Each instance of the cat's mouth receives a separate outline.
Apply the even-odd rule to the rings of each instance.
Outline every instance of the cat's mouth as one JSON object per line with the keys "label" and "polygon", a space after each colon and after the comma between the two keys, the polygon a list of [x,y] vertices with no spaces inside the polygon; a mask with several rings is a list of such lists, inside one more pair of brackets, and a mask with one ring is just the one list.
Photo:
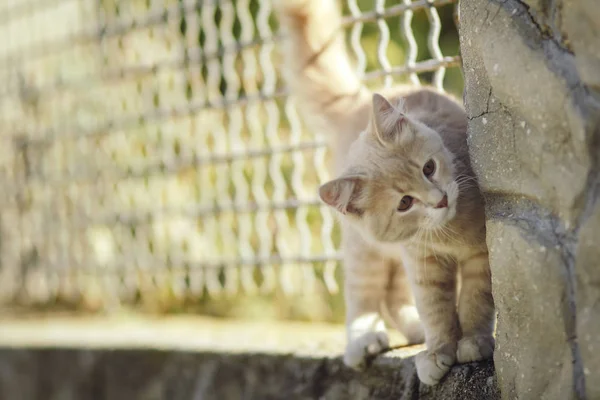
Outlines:
{"label": "cat's mouth", "polygon": [[437,229],[442,228],[450,222],[456,215],[456,200],[449,197],[448,202],[448,206],[443,208],[435,209],[431,210],[429,217],[429,225],[428,223],[430,229]]}
{"label": "cat's mouth", "polygon": [[447,207],[439,209],[435,209],[436,213],[433,214],[435,215],[432,219],[433,229],[442,228],[447,224],[454,219],[457,213],[457,205],[459,189],[457,182],[452,182],[447,188]]}

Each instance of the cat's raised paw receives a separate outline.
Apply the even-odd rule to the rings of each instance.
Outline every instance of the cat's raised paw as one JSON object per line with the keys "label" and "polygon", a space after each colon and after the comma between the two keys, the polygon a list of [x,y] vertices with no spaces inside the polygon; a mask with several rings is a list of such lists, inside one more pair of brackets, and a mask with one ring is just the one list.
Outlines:
{"label": "cat's raised paw", "polygon": [[457,352],[457,363],[465,363],[483,360],[490,358],[493,356],[495,341],[493,337],[488,335],[479,335],[475,336],[463,337],[458,343]]}
{"label": "cat's raised paw", "polygon": [[387,333],[383,332],[368,332],[348,343],[344,356],[344,362],[348,367],[359,370],[364,368],[369,357],[379,354],[384,350],[389,347],[389,339]]}
{"label": "cat's raised paw", "polygon": [[415,363],[417,371],[417,374],[421,382],[427,385],[436,385],[448,372],[455,363],[455,357],[454,352],[436,351],[437,352],[424,351],[415,355]]}

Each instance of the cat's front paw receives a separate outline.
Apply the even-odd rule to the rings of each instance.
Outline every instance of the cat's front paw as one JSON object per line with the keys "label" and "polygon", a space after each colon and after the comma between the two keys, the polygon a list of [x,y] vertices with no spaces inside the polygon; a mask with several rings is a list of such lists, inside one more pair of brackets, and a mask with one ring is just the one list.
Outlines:
{"label": "cat's front paw", "polygon": [[415,355],[415,363],[417,371],[417,374],[421,382],[427,385],[436,385],[448,372],[454,364],[456,360],[454,349],[450,350],[448,345],[448,349],[444,347],[435,351],[424,351]]}
{"label": "cat's front paw", "polygon": [[368,332],[348,343],[344,356],[344,362],[348,367],[359,370],[365,367],[368,358],[378,354],[389,347],[389,339],[387,333],[383,332]]}
{"label": "cat's front paw", "polygon": [[479,335],[475,336],[463,337],[458,343],[456,355],[458,363],[465,363],[483,360],[491,358],[493,356],[495,341],[491,335]]}

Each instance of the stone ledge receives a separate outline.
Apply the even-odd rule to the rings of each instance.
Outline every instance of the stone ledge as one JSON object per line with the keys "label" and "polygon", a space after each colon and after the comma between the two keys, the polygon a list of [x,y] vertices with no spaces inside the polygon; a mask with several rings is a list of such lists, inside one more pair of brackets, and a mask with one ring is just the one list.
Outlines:
{"label": "stone ledge", "polygon": [[39,348],[21,349],[1,348],[0,353],[0,398],[19,400],[65,399],[96,400],[213,399],[218,400],[263,399],[403,399],[479,400],[500,398],[491,362],[458,366],[434,389],[418,383],[412,359],[383,358],[375,361],[367,371],[360,373],[345,368],[339,358],[313,358],[284,355],[252,354],[233,354],[154,350],[121,350],[43,349]]}
{"label": "stone ledge", "polygon": [[95,400],[213,399],[224,400],[257,399],[392,399],[411,400],[426,399],[479,400],[500,398],[491,362],[456,366],[440,384],[433,388],[420,384],[417,378],[412,355],[422,347],[406,348],[375,360],[367,370],[359,373],[345,367],[338,356],[343,346],[343,327],[320,324],[225,321],[202,318],[166,318],[154,319],[129,317],[124,319],[85,318],[54,318],[42,320],[0,320],[0,399],[21,400],[56,400],[60,399]]}

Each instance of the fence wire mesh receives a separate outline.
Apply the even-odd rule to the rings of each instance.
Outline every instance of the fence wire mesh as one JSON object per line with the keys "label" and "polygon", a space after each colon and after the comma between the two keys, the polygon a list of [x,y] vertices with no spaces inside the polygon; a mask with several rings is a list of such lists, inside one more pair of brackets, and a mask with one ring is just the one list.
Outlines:
{"label": "fence wire mesh", "polygon": [[[4,182],[0,218],[0,300],[6,307],[66,304],[92,310],[127,304],[151,304],[163,310],[176,310],[190,303],[202,312],[235,316],[242,308],[276,306],[275,316],[334,319],[339,278],[338,234],[331,213],[317,202],[316,186],[328,178],[326,138],[305,128],[280,76],[279,35],[270,0],[4,0],[0,13],[0,36],[6,38],[0,46],[0,173]],[[384,1],[348,0],[344,11],[349,48],[355,59],[358,73],[373,87],[399,82],[430,83],[458,94],[462,91],[453,0],[405,0],[386,5]]]}

